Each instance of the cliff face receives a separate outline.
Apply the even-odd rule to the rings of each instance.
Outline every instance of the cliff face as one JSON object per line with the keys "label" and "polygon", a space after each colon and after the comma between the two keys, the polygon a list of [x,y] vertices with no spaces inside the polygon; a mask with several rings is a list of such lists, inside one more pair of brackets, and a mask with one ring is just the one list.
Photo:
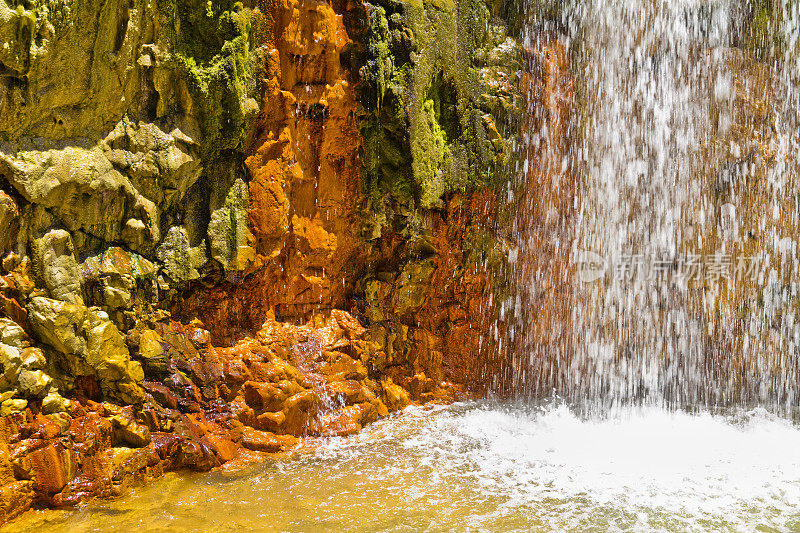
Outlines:
{"label": "cliff face", "polygon": [[254,330],[271,314],[288,321],[305,321],[312,313],[337,308],[350,310],[364,322],[379,354],[374,367],[378,375],[388,374],[414,390],[430,396],[443,380],[483,391],[488,384],[482,378],[486,366],[496,366],[498,333],[489,331],[497,318],[492,279],[507,275],[504,246],[495,229],[497,206],[514,148],[520,102],[517,75],[523,64],[518,46],[485,5],[311,4],[301,3],[260,6],[274,18],[266,33],[265,48],[270,50],[263,75],[263,104],[246,157],[250,196],[250,220],[256,257],[242,272],[208,288],[194,284],[177,311],[185,319],[199,317],[210,326],[213,341],[227,344]]}
{"label": "cliff face", "polygon": [[8,520],[35,502],[63,506],[93,495],[114,494],[133,482],[176,468],[208,469],[248,450],[274,452],[292,446],[300,436],[345,434],[414,400],[451,399],[491,388],[501,359],[499,305],[507,291],[506,246],[496,227],[515,148],[520,105],[518,72],[525,66],[519,46],[496,15],[506,8],[477,1],[410,3],[161,0],[147,1],[0,0],[0,366],[0,519]]}

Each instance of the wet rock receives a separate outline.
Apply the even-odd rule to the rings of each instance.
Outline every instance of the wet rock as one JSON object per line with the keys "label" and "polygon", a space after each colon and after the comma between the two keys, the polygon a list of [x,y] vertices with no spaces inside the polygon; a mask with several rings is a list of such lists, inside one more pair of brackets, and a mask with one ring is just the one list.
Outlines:
{"label": "wet rock", "polygon": [[49,231],[42,237],[33,241],[34,259],[35,270],[39,272],[49,293],[52,298],[72,304],[82,306],[84,305],[83,292],[83,275],[75,257],[75,252],[70,234],[64,229],[54,229]]}
{"label": "wet rock", "polygon": [[158,404],[169,409],[178,409],[179,399],[168,387],[160,383],[146,381],[142,383],[142,387],[149,393]]}
{"label": "wet rock", "polygon": [[401,316],[409,313],[420,308],[424,304],[427,295],[429,282],[433,274],[435,267],[435,263],[433,259],[429,259],[421,262],[410,262],[403,269],[399,276],[400,280],[400,285],[395,293],[392,308],[394,312]]}
{"label": "wet rock", "polygon": [[51,444],[41,449],[34,451],[26,456],[30,464],[32,478],[34,482],[34,488],[36,492],[48,496],[60,492],[76,475],[78,466],[74,453],[66,449],[59,444]]}
{"label": "wet rock", "polygon": [[49,417],[39,414],[31,422],[25,425],[22,434],[27,434],[29,439],[40,439],[44,441],[51,441],[62,434],[69,426],[68,422],[62,420],[57,417]]}
{"label": "wet rock", "polygon": [[294,435],[303,435],[307,433],[308,429],[314,420],[319,414],[324,405],[323,401],[315,391],[309,390],[297,394],[288,399],[285,403],[285,411],[286,418],[283,425],[286,433]]}
{"label": "wet rock", "polygon": [[139,348],[138,355],[144,367],[150,372],[158,374],[167,373],[168,369],[169,359],[162,345],[163,341],[161,337],[156,331],[148,329],[141,333],[139,340]]}
{"label": "wet rock", "polygon": [[[90,310],[88,314],[88,320],[84,325],[87,342],[86,362],[94,369],[101,382],[107,382],[124,380],[134,382],[141,382],[144,377],[140,364],[130,360],[130,355],[123,335],[104,313]],[[135,404],[135,399],[127,401]]]}
{"label": "wet rock", "polygon": [[108,449],[112,446],[113,438],[113,427],[111,422],[103,418],[93,411],[85,415],[73,419],[70,424],[69,433],[76,444],[74,449],[83,455],[93,455]]}
{"label": "wet rock", "polygon": [[411,404],[411,400],[407,391],[392,381],[390,377],[381,382],[381,385],[383,394],[382,396],[386,405],[390,411],[399,411]]}
{"label": "wet rock", "polygon": [[215,434],[209,434],[202,437],[201,442],[212,450],[221,462],[228,462],[235,458],[238,453],[238,448],[231,440],[223,436]]}
{"label": "wet rock", "polygon": [[119,447],[109,449],[107,453],[110,461],[111,479],[118,484],[124,480],[128,480],[132,475],[143,474],[148,465],[148,454],[147,450],[143,449]]}
{"label": "wet rock", "polygon": [[328,389],[335,399],[341,403],[352,404],[365,402],[372,399],[372,395],[370,391],[362,386],[360,383],[354,380],[347,380],[334,382],[328,385]]}
{"label": "wet rock", "polygon": [[358,406],[349,406],[327,414],[312,422],[307,429],[308,434],[323,436],[345,436],[354,434],[360,431],[363,427],[360,422],[361,416],[361,408]]}
{"label": "wet rock", "polygon": [[151,441],[147,448],[150,455],[149,464],[152,466],[159,462],[176,456],[180,448],[182,438],[174,433],[160,432],[155,432],[151,434]]}
{"label": "wet rock", "polygon": [[281,411],[284,406],[284,402],[293,394],[303,389],[295,383],[285,380],[276,384],[255,382],[246,382],[243,387],[244,398],[248,405],[258,410],[271,411]]}
{"label": "wet rock", "polygon": [[134,279],[144,279],[154,277],[157,272],[157,267],[152,262],[138,254],[123,249],[119,247],[110,247],[101,253],[87,258],[82,265],[82,269],[85,279],[99,279],[106,276],[112,276],[126,277]]}
{"label": "wet rock", "polygon": [[279,436],[274,434],[254,429],[246,426],[243,433],[241,442],[242,446],[250,450],[271,453],[275,453],[288,450],[297,445],[297,439],[288,435]]}
{"label": "wet rock", "polygon": [[115,445],[127,445],[131,447],[137,448],[146,447],[151,441],[150,432],[148,427],[134,420],[119,419],[113,416],[112,420],[114,441]]}
{"label": "wet rock", "polygon": [[33,482],[26,480],[22,480],[0,484],[0,523],[5,523],[15,518],[30,508],[33,503],[35,497],[35,493],[33,489]]}
{"label": "wet rock", "polygon": [[28,405],[28,401],[24,399],[7,399],[0,404],[0,416],[6,416],[17,413],[21,413],[26,409]]}
{"label": "wet rock", "polygon": [[261,414],[256,417],[255,422],[251,424],[258,429],[277,434],[285,433],[284,429],[284,424],[286,419],[286,415],[282,410],[277,412],[266,412]]}
{"label": "wet rock", "polygon": [[210,447],[198,440],[184,437],[180,440],[178,452],[175,457],[177,464],[184,468],[204,472],[220,465],[220,460]]}
{"label": "wet rock", "polygon": [[0,190],[0,257],[5,256],[5,253],[13,248],[16,243],[17,234],[19,229],[19,210],[15,202],[9,195]]}
{"label": "wet rock", "polygon": [[23,370],[18,377],[18,382],[17,386],[22,393],[27,396],[34,397],[41,396],[47,391],[52,380],[47,374],[40,370],[31,371],[29,370]]}

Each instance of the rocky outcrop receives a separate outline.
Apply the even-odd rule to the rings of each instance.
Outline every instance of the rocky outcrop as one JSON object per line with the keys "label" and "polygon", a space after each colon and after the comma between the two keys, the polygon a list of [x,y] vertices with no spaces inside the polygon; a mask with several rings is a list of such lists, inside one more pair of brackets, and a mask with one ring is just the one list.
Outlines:
{"label": "rocky outcrop", "polygon": [[504,293],[492,287],[508,273],[504,243],[495,226],[504,174],[511,164],[521,100],[517,76],[523,63],[521,49],[484,4],[406,6],[400,3],[331,5],[297,2],[274,6],[274,22],[267,32],[267,46],[274,46],[267,61],[265,95],[247,165],[250,182],[250,228],[255,239],[256,258],[241,278],[228,280],[211,288],[196,286],[180,311],[187,320],[199,315],[210,327],[216,342],[230,342],[257,328],[270,313],[287,320],[306,319],[313,312],[338,308],[352,310],[363,317],[374,341],[388,354],[379,371],[390,367],[397,382],[422,381],[429,397],[443,380],[483,391],[495,380],[478,379],[488,367],[498,367],[499,330],[492,331]]}
{"label": "rocky outcrop", "polygon": [[4,485],[15,488],[0,496],[0,506],[7,520],[34,502],[55,506],[72,505],[92,496],[111,496],[166,471],[187,468],[203,472],[230,460],[252,458],[251,452],[277,453],[297,446],[299,437],[349,435],[376,419],[411,403],[407,393],[388,378],[378,381],[369,377],[375,360],[383,357],[378,346],[368,340],[365,329],[350,314],[335,310],[326,318],[317,315],[309,326],[295,326],[269,319],[257,335],[228,348],[214,348],[208,331],[196,326],[171,323],[140,324],[129,333],[129,344],[137,350],[148,376],[141,384],[142,398],[127,405],[95,401],[85,396],[93,391],[83,390],[54,413],[47,400],[2,419],[0,438],[0,473],[6,464]]}
{"label": "rocky outcrop", "polygon": [[347,435],[413,401],[450,401],[487,391],[498,383],[504,321],[500,314],[509,272],[505,240],[496,229],[519,128],[521,48],[498,16],[506,7],[473,0],[454,3],[264,1],[254,2],[180,0],[88,2],[37,0],[16,5],[0,2],[0,210],[0,477],[0,520],[7,520],[32,505],[71,505],[88,497],[112,495],[170,469],[205,470],[251,453],[279,453],[312,436]]}

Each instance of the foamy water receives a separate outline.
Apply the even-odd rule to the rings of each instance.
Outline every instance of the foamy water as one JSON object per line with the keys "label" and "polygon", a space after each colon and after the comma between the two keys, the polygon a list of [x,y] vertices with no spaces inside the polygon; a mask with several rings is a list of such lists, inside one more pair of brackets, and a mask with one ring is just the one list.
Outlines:
{"label": "foamy water", "polygon": [[657,408],[625,409],[601,419],[582,420],[565,407],[526,408],[491,404],[464,404],[431,409],[411,408],[399,416],[377,423],[355,437],[329,440],[312,453],[267,463],[240,472],[168,477],[114,502],[95,502],[76,512],[34,512],[6,530],[24,531],[426,531],[707,531],[800,530],[800,431],[790,423],[759,410],[728,417],[667,411]]}

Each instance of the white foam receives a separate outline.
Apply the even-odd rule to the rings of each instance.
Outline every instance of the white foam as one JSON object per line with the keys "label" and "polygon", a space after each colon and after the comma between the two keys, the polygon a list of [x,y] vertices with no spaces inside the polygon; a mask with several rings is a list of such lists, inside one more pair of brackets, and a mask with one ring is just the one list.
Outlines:
{"label": "white foam", "polygon": [[551,518],[563,526],[566,520],[577,520],[585,526],[592,523],[591,513],[619,512],[639,515],[640,526],[650,529],[654,518],[697,526],[705,521],[719,522],[734,530],[759,524],[782,528],[791,513],[796,513],[800,495],[800,431],[789,422],[757,409],[734,418],[645,408],[621,410],[604,419],[582,420],[564,406],[535,411],[483,407],[456,414],[446,411],[436,414],[419,433],[402,438],[403,447],[418,454],[422,464],[433,465],[437,478],[448,479],[456,475],[482,489],[486,495],[506,500],[502,509],[540,508],[546,499],[571,503],[570,507],[557,509]]}

